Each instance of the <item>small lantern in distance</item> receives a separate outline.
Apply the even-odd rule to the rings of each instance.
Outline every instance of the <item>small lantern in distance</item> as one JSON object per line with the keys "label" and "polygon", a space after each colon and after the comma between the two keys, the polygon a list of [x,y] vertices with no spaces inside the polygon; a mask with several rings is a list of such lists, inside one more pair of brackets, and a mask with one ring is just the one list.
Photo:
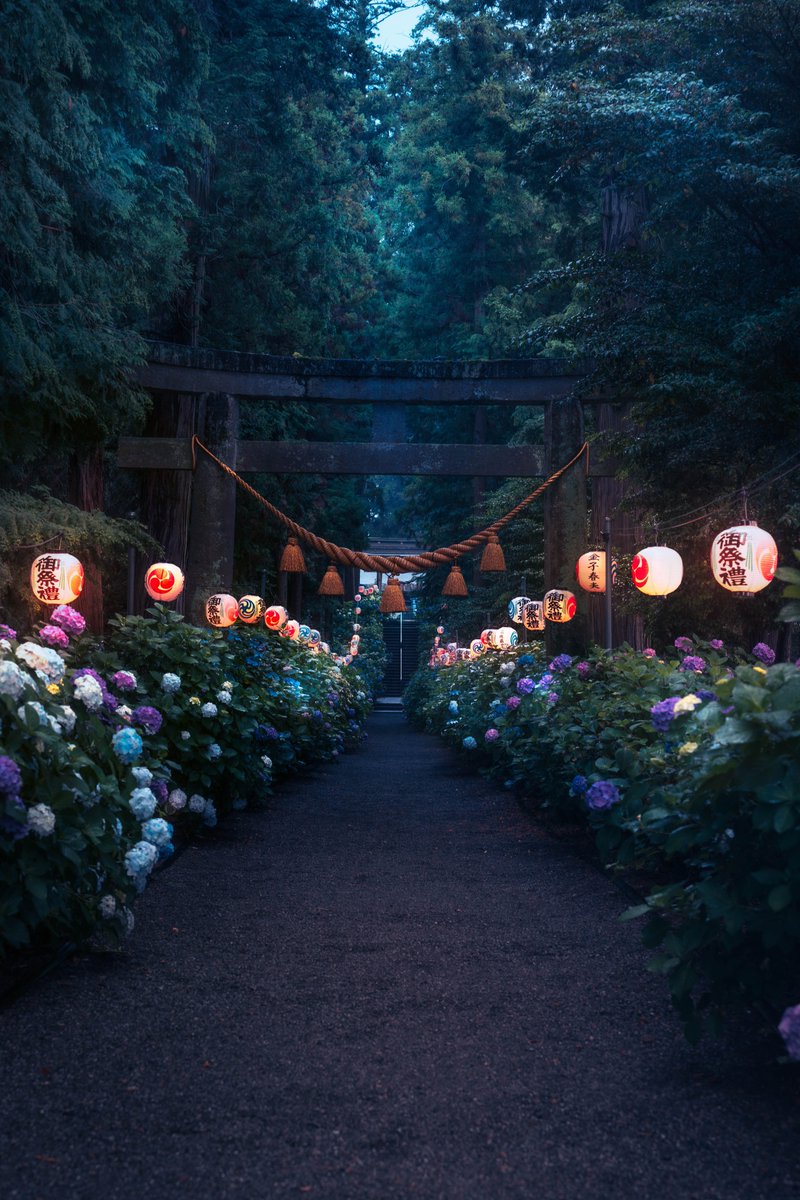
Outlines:
{"label": "small lantern in distance", "polygon": [[575,596],[572,592],[561,589],[552,589],[545,594],[543,602],[545,619],[555,623],[565,623],[574,618],[577,608],[577,604]]}
{"label": "small lantern in distance", "polygon": [[145,571],[144,584],[147,594],[154,600],[164,602],[170,602],[176,599],[182,593],[184,586],[184,574],[176,564],[160,562],[152,565]]}
{"label": "small lantern in distance", "polygon": [[525,607],[531,600],[525,596],[517,596],[509,601],[508,606],[508,614],[513,623],[519,624],[523,623],[523,616]]}
{"label": "small lantern in distance", "polygon": [[285,608],[281,606],[273,605],[268,608],[264,616],[264,622],[267,628],[273,631],[279,631],[286,623],[288,619],[288,614]]}
{"label": "small lantern in distance", "polygon": [[83,588],[84,580],[84,569],[79,560],[70,554],[59,551],[38,556],[31,566],[30,579],[31,587],[36,599],[45,604],[70,604],[79,597]]}
{"label": "small lantern in distance", "polygon": [[778,555],[776,543],[768,532],[754,525],[743,525],[725,529],[714,538],[711,550],[711,567],[716,581],[726,590],[743,594],[750,594],[760,591],[771,583],[777,569]]}
{"label": "small lantern in distance", "polygon": [[299,640],[300,632],[300,623],[294,619],[289,619],[280,630],[280,636],[295,642]]}
{"label": "small lantern in distance", "polygon": [[234,624],[238,617],[238,604],[236,598],[229,594],[223,593],[210,596],[206,602],[206,618],[211,626],[219,628],[229,627]]}
{"label": "small lantern in distance", "polygon": [[664,546],[654,546],[645,548],[634,556],[631,567],[633,584],[644,594],[654,596],[668,595],[677,589],[683,579],[683,565],[681,557],[676,551]]}
{"label": "small lantern in distance", "polygon": [[255,623],[263,617],[266,611],[266,603],[262,598],[256,595],[249,594],[240,598],[238,602],[239,614],[240,619],[245,623],[250,624]]}
{"label": "small lantern in distance", "polygon": [[517,631],[512,628],[507,626],[498,628],[495,633],[495,644],[498,649],[503,650],[510,649],[517,645],[519,638]]}

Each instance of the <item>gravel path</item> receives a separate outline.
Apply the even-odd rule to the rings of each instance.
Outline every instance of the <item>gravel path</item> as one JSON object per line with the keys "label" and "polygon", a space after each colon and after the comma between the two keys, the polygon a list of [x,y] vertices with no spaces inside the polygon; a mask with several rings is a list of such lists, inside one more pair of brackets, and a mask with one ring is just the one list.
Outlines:
{"label": "gravel path", "polygon": [[636,927],[615,921],[628,902],[602,873],[547,837],[518,808],[514,799],[466,773],[449,751],[389,714],[373,717],[367,750],[281,789],[270,813],[237,814],[155,880],[139,906],[137,930],[125,955],[76,959],[34,986],[0,1015],[0,1195],[6,1200],[261,1200],[268,1197],[423,1200],[786,1200],[800,1197],[800,1094],[796,1072],[771,1065],[768,1048],[687,1047],[670,1011],[662,981],[647,974]]}

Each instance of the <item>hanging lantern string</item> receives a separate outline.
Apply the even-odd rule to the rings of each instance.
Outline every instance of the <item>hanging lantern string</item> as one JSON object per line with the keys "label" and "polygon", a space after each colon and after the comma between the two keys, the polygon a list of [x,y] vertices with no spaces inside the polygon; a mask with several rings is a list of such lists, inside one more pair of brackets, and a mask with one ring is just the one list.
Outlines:
{"label": "hanging lantern string", "polygon": [[[799,465],[796,461],[800,454],[800,449],[796,451],[744,488],[740,488],[724,493],[709,501],[691,510],[676,515],[667,521],[659,522],[660,528],[672,530],[703,521],[710,518],[717,510],[741,498],[744,492],[749,498],[756,492],[770,487],[782,479],[798,470]],[[781,473],[772,477],[774,471]],[[780,470],[786,466],[787,470]]]}
{"label": "hanging lantern string", "polygon": [[318,536],[295,522],[269,501],[210,450],[194,435],[192,439],[192,462],[196,466],[196,450],[201,450],[258,502],[295,537],[300,539],[313,549],[338,564],[382,573],[397,574],[428,570],[436,566],[455,562],[462,554],[471,552],[486,543],[492,535],[508,524],[549,487],[585,455],[588,474],[589,445],[586,441],[574,456],[507,513],[479,532],[464,541],[432,551],[398,557],[387,557],[341,547]]}

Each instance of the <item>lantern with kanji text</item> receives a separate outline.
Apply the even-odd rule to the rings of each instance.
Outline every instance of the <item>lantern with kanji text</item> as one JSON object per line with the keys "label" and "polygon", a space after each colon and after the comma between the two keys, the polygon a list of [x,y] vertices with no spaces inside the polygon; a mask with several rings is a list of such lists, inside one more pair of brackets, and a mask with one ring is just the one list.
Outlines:
{"label": "lantern with kanji text", "polygon": [[73,555],[59,551],[38,556],[31,566],[30,581],[34,596],[42,603],[55,605],[71,603],[79,597],[83,588],[84,580],[84,570],[80,561]]}
{"label": "lantern with kanji text", "polygon": [[750,594],[760,591],[771,583],[777,569],[778,557],[776,542],[768,532],[754,525],[743,525],[725,529],[714,538],[711,550],[711,567],[716,581],[726,590],[741,594]]}
{"label": "lantern with kanji text", "polygon": [[522,622],[525,628],[530,631],[541,632],[545,627],[544,606],[543,601],[533,600],[529,600],[523,609]]}
{"label": "lantern with kanji text", "polygon": [[560,623],[568,622],[575,616],[577,607],[575,595],[570,591],[559,589],[552,589],[545,594],[543,602],[545,618],[551,622]]}
{"label": "lantern with kanji text", "polygon": [[265,614],[267,606],[265,602],[260,596],[249,594],[240,598],[238,602],[239,614],[239,618],[245,623],[250,624],[258,622]]}
{"label": "lantern with kanji text", "polygon": [[[604,551],[593,550],[581,555],[576,564],[576,579],[582,589],[593,593],[604,593],[605,589],[606,563],[606,555]],[[612,585],[616,583],[616,560],[612,559]]]}
{"label": "lantern with kanji text", "polygon": [[238,603],[235,597],[229,594],[222,593],[212,595],[207,599],[205,609],[207,622],[212,626],[219,628],[228,627],[234,624],[239,614]]}

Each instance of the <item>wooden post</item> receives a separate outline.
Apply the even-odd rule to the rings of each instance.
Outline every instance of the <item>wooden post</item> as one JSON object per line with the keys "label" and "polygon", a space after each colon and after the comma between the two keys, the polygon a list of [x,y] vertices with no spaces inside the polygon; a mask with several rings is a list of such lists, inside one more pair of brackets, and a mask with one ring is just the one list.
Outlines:
{"label": "wooden post", "polygon": [[[585,601],[575,581],[575,563],[586,547],[587,499],[585,464],[582,459],[546,490],[544,501],[545,542],[544,568],[545,574],[545,591],[555,588],[568,589],[576,594],[578,610],[572,621],[561,625],[547,621],[545,640],[548,654],[568,653],[581,654],[589,644]],[[546,470],[548,474],[571,459],[579,450],[584,440],[583,410],[580,400],[564,398],[551,401],[546,408],[544,428],[545,438]]]}
{"label": "wooden post", "polygon": [[[193,481],[187,561],[188,611],[194,623],[205,623],[204,606],[206,598],[214,592],[229,592],[232,586],[236,501],[236,483],[202,452],[198,451]],[[222,393],[204,396],[199,406],[198,435],[208,447],[232,468],[236,468],[239,421],[238,401],[236,397]]]}

